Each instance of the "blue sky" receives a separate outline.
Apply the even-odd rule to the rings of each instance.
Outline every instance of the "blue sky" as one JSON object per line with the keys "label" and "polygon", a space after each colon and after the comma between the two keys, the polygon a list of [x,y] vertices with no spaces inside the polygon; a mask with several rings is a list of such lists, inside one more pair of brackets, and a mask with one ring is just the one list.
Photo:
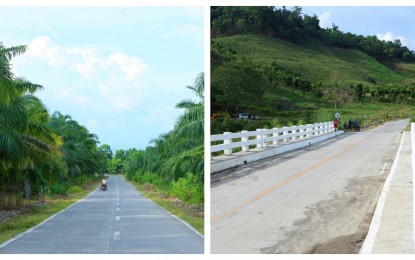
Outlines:
{"label": "blue sky", "polygon": [[344,32],[349,32],[360,35],[376,35],[379,39],[386,40],[391,40],[400,39],[402,44],[415,51],[415,30],[413,30],[415,23],[415,6],[330,6],[302,6],[303,13],[310,15],[316,14],[319,18],[321,28],[331,27],[333,23],[340,27],[338,29]]}
{"label": "blue sky", "polygon": [[197,74],[204,71],[204,16],[202,7],[138,7],[0,7],[0,40],[5,46],[28,45],[28,51],[12,60],[13,70],[17,76],[22,76],[34,83],[43,85],[44,89],[37,93],[52,114],[55,110],[68,115],[99,136],[101,143],[109,144],[113,150],[135,148],[142,149],[149,145],[150,140],[173,129],[175,121],[182,111],[174,107],[182,99],[194,99],[193,93],[185,87],[192,85]]}

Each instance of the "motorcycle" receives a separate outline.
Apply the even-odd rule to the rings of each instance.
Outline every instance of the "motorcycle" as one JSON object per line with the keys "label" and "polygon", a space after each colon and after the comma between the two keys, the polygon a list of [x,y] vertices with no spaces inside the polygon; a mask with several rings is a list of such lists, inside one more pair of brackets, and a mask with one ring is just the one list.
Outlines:
{"label": "motorcycle", "polygon": [[102,191],[108,191],[107,186],[106,184],[101,184],[100,189]]}

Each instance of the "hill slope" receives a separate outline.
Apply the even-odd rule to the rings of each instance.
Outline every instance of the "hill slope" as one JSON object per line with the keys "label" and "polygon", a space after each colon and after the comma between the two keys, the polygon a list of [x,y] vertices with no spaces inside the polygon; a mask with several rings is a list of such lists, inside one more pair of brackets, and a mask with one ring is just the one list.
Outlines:
{"label": "hill slope", "polygon": [[342,84],[349,84],[358,83],[371,84],[368,80],[368,78],[374,79],[377,84],[391,84],[401,86],[408,85],[415,82],[415,65],[402,62],[397,62],[390,64],[395,70],[392,69],[380,63],[375,59],[357,50],[326,46],[316,40],[311,41],[307,44],[299,45],[278,39],[253,34],[251,35],[238,35],[216,38],[211,41],[216,42],[220,42],[225,48],[229,48],[235,51],[238,58],[245,58],[256,65],[266,66],[273,62],[281,69],[300,75],[311,81],[338,82]]}
{"label": "hill slope", "polygon": [[[343,118],[357,118],[368,123],[415,115],[415,64],[395,60],[382,63],[370,56],[356,49],[348,49],[324,45],[319,40],[311,39],[302,44],[295,44],[276,38],[252,34],[216,37],[212,39],[211,54],[211,113],[215,119],[211,121],[211,133],[219,133],[226,131],[253,130],[257,128],[309,123],[331,120],[336,112],[341,112]],[[243,122],[232,118],[241,112],[247,112],[258,115],[262,120]]]}

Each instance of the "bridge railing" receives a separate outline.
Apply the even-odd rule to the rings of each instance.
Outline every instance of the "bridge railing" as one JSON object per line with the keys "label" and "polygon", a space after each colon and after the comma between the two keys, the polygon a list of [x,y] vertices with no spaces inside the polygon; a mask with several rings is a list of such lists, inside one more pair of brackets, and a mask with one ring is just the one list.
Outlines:
{"label": "bridge railing", "polygon": [[264,148],[270,145],[278,145],[297,140],[325,134],[335,131],[333,122],[325,122],[323,123],[310,124],[304,125],[287,127],[268,129],[258,129],[255,131],[242,131],[238,133],[225,132],[224,134],[212,135],[210,141],[215,143],[219,142],[219,144],[211,145],[210,152],[213,153],[222,151],[226,155],[232,155],[233,149],[238,148],[243,151],[249,151],[251,146],[255,146],[258,148]]}

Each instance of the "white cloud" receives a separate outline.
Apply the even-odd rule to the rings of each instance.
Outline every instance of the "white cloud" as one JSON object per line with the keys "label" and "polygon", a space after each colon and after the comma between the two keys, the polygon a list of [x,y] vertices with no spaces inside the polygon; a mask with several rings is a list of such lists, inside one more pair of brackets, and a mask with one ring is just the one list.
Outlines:
{"label": "white cloud", "polygon": [[148,76],[143,76],[149,66],[136,57],[125,54],[126,53],[116,52],[105,55],[94,49],[82,48],[71,48],[53,43],[52,38],[45,36],[38,36],[30,43],[28,52],[24,59],[18,62],[19,65],[26,63],[35,64],[39,66],[46,63],[50,68],[50,73],[59,77],[58,75],[64,75],[59,85],[48,86],[52,96],[60,102],[68,102],[80,108],[85,111],[89,109],[106,111],[117,110],[124,110],[129,109],[137,105],[146,90],[142,82]]}
{"label": "white cloud", "polygon": [[127,80],[131,80],[135,79],[135,77],[143,73],[148,67],[148,65],[144,63],[135,57],[129,57],[126,55],[122,53],[116,53],[109,56],[107,62],[108,65],[114,64],[118,64],[122,70],[126,73],[126,78]]}
{"label": "white cloud", "polygon": [[[82,77],[87,78],[91,76],[91,75],[95,73],[95,67],[97,64],[102,66],[101,61],[97,56],[93,50],[76,48],[70,48],[65,51],[70,55],[71,55],[73,60],[74,60],[72,65],[76,70]],[[78,60],[81,59],[81,61]]]}
{"label": "white cloud", "polygon": [[45,36],[41,36],[36,38],[28,45],[28,49],[27,54],[37,58],[44,59],[48,61],[49,66],[54,67],[61,65],[65,63],[65,59],[62,55],[62,47],[59,45],[53,45],[53,44],[50,38]]}
{"label": "white cloud", "polygon": [[138,76],[142,74],[149,66],[143,62],[135,57],[131,57],[123,53],[117,53],[111,54],[107,57],[103,57],[91,50],[75,48],[73,49],[68,49],[68,53],[75,55],[80,55],[82,58],[82,62],[75,65],[75,67],[79,74],[86,78],[87,78],[96,72],[97,68],[110,71],[110,66],[117,65],[125,74],[125,78],[128,80],[134,80]]}
{"label": "white cloud", "polygon": [[110,66],[116,65],[122,71],[123,71],[127,80],[133,80],[144,72],[149,66],[136,57],[132,57],[120,52],[110,54],[106,57],[91,49],[73,48],[64,48],[61,46],[53,43],[51,38],[46,36],[39,36],[32,41],[29,45],[27,54],[35,58],[45,60],[47,61],[50,67],[55,67],[64,65],[71,69],[75,69],[82,77],[87,78],[94,74],[99,68],[110,73],[114,68]]}
{"label": "white cloud", "polygon": [[319,24],[321,28],[326,28],[331,26],[331,24],[328,24],[328,20],[330,19],[331,15],[331,13],[327,11],[324,11],[323,14],[319,15],[318,18],[320,22]]}
{"label": "white cloud", "polygon": [[388,41],[392,41],[392,42],[398,39],[400,40],[403,46],[404,46],[408,45],[408,41],[407,41],[406,37],[402,36],[395,36],[392,32],[388,32],[384,34],[379,33],[377,34],[376,35],[379,40]]}

